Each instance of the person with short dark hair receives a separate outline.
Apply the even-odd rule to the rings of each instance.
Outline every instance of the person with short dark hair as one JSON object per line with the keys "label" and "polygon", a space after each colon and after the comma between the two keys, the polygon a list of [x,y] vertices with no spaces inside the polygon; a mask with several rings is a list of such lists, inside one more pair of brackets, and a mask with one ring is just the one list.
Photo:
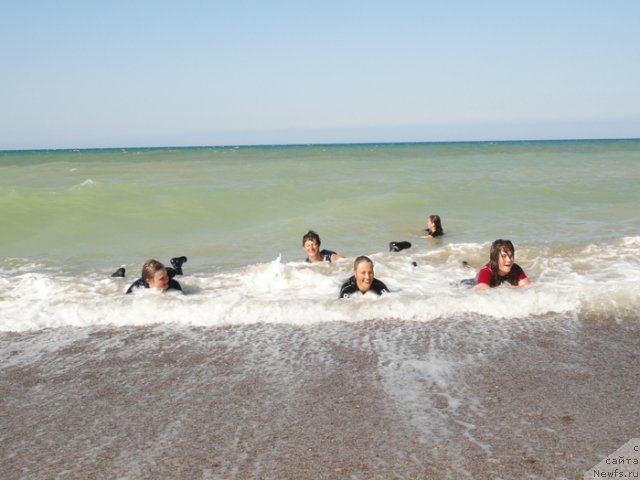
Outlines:
{"label": "person with short dark hair", "polygon": [[506,282],[514,286],[525,286],[531,284],[523,269],[515,262],[515,248],[510,240],[497,239],[493,243],[490,250],[490,262],[483,267],[479,272],[476,278],[476,284],[473,289],[477,291],[496,287]]}
{"label": "person with short dark hair", "polygon": [[344,257],[331,250],[320,250],[320,245],[321,243],[319,235],[313,230],[309,230],[303,237],[302,241],[302,245],[307,255],[306,262],[310,263],[315,262],[321,262],[325,261],[330,262],[334,262]]}
{"label": "person with short dark hair", "polygon": [[371,291],[379,295],[389,292],[387,286],[381,281],[374,278],[374,272],[373,263],[371,259],[365,256],[360,256],[355,259],[353,271],[354,275],[349,278],[341,287],[339,298],[347,298],[357,293],[364,294]]}
{"label": "person with short dark hair", "polygon": [[[183,291],[180,285],[169,273],[167,268],[160,262],[154,259],[148,259],[143,265],[140,278],[131,285],[126,292],[126,294],[132,293],[138,288],[149,288],[162,291],[173,290]],[[172,269],[171,273],[175,274],[175,270]]]}

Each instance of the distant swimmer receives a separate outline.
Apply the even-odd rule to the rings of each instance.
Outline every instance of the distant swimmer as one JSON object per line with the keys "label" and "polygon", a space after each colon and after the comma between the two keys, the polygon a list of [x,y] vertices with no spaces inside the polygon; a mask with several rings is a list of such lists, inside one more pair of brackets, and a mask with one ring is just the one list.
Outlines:
{"label": "distant swimmer", "polygon": [[310,263],[317,262],[334,262],[344,257],[331,250],[320,250],[321,241],[319,236],[314,230],[310,230],[303,236],[302,245],[307,255],[306,262]]}
{"label": "distant swimmer", "polygon": [[493,243],[490,250],[490,262],[481,269],[476,278],[476,284],[473,289],[478,291],[496,287],[506,282],[514,286],[525,286],[530,284],[529,280],[521,267],[514,262],[515,258],[515,248],[510,240],[497,239]]}
{"label": "distant swimmer", "polygon": [[374,278],[374,270],[373,263],[367,256],[358,256],[354,262],[354,275],[349,278],[341,287],[339,298],[347,298],[357,293],[364,294],[371,291],[379,295],[389,292],[387,286],[381,281]]}
{"label": "distant swimmer", "polygon": [[175,269],[168,269],[160,262],[151,258],[145,262],[142,268],[141,277],[130,286],[126,292],[126,294],[132,293],[138,288],[149,288],[162,291],[173,290],[183,291],[180,285],[174,278],[170,278],[175,274]]}
{"label": "distant swimmer", "polygon": [[433,238],[438,237],[444,235],[440,217],[439,215],[430,215],[427,220],[427,227],[428,228],[424,229],[425,233],[426,234],[421,237],[426,238]]}

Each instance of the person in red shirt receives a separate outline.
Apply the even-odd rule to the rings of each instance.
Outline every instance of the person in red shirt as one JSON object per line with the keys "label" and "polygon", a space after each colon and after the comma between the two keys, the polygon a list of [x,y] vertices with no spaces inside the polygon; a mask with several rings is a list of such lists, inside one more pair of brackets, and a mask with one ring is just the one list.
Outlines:
{"label": "person in red shirt", "polygon": [[498,286],[505,282],[518,287],[530,284],[529,280],[523,269],[519,265],[515,263],[515,248],[510,240],[497,239],[493,242],[490,252],[490,262],[481,269],[476,278],[476,284],[473,289],[477,291]]}

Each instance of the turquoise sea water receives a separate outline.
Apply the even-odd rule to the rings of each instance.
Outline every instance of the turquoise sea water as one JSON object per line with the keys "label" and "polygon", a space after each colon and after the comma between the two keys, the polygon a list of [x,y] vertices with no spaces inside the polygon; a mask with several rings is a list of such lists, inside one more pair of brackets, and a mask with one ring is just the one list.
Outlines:
{"label": "turquoise sea water", "polygon": [[[0,268],[9,284],[12,276],[28,271],[49,279],[78,278],[80,290],[91,289],[122,264],[133,281],[145,259],[152,257],[165,261],[180,254],[189,258],[185,271],[200,277],[183,282],[202,292],[228,288],[223,275],[238,275],[251,291],[273,293],[282,274],[286,277],[305,269],[266,273],[271,268],[286,268],[304,258],[300,237],[310,228],[319,231],[324,245],[351,259],[363,253],[379,258],[378,276],[400,289],[409,283],[438,284],[474,275],[457,268],[461,260],[468,260],[475,270],[487,261],[489,243],[496,238],[510,238],[516,245],[518,259],[533,278],[566,281],[581,266],[596,262],[596,255],[606,255],[591,273],[595,274],[611,266],[607,254],[626,259],[625,274],[638,276],[637,252],[640,228],[640,140],[332,145],[124,149],[0,152],[0,214],[4,228],[0,241]],[[305,298],[311,285],[332,292],[350,270],[348,261],[332,269],[320,266],[312,271],[321,278],[309,278],[298,287],[288,278],[280,288]],[[442,240],[429,241],[419,237],[428,214],[440,214],[446,234]],[[388,242],[408,239],[414,246],[400,255],[388,254]],[[402,272],[410,260],[437,270],[436,277],[425,272]],[[119,294],[124,285],[98,287],[98,292]],[[256,268],[264,278],[251,278],[250,268]]]}
{"label": "turquoise sea water", "polygon": [[208,266],[236,266],[273,259],[281,252],[286,261],[301,258],[300,237],[311,227],[320,233],[326,246],[351,256],[384,250],[388,242],[417,235],[431,213],[440,213],[447,234],[446,241],[483,243],[502,236],[524,244],[553,244],[611,240],[640,232],[640,141],[592,141],[312,146],[5,152],[0,153],[0,211],[4,226],[0,246],[3,256],[76,264],[86,268],[104,268],[153,256],[165,257],[180,252],[191,253],[193,263]]}

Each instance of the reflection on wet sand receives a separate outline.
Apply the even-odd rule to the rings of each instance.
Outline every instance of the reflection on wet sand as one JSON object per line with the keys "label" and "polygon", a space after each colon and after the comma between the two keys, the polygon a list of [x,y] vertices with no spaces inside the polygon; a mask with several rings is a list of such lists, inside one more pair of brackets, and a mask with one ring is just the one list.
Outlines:
{"label": "reflection on wet sand", "polygon": [[334,323],[303,326],[257,324],[206,329],[160,326],[107,329],[60,329],[0,336],[0,375],[2,431],[0,474],[1,478],[337,478],[575,478],[638,433],[633,409],[640,392],[637,352],[640,346],[640,325],[632,319],[618,322],[541,318],[488,325],[469,320],[444,320],[425,323],[395,322]]}

